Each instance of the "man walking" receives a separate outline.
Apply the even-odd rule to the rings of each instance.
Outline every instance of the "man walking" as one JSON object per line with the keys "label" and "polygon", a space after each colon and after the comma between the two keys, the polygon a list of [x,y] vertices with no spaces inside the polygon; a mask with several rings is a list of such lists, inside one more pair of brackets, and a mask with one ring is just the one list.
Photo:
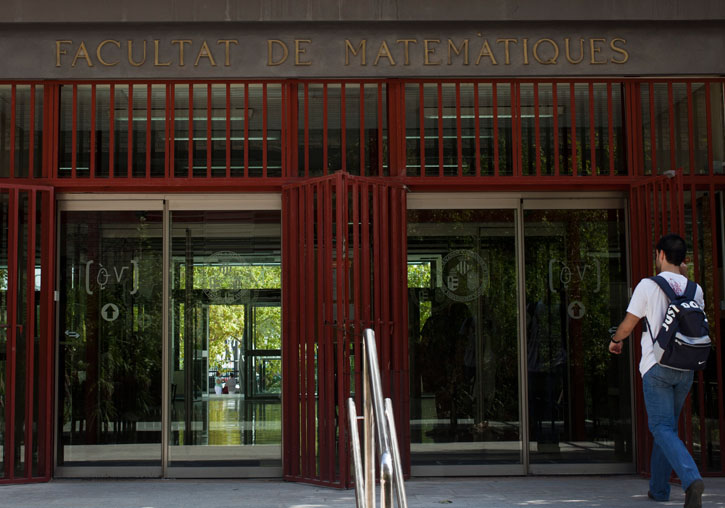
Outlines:
{"label": "man walking", "polygon": [[[623,320],[612,337],[609,346],[610,353],[620,354],[622,350],[622,341],[630,335],[640,319],[645,318],[650,329],[642,333],[641,344],[642,353],[639,368],[643,381],[643,389],[649,428],[654,438],[651,460],[651,476],[648,496],[655,501],[668,501],[670,492],[669,479],[673,468],[680,479],[686,494],[684,508],[698,508],[702,506],[701,500],[704,484],[694,461],[683,442],[678,438],[677,427],[680,413],[693,381],[693,371],[682,371],[659,365],[655,358],[652,337],[657,337],[665,316],[669,301],[662,289],[652,280],[645,278],[636,286]],[[682,274],[685,270],[686,245],[683,238],[675,234],[668,234],[661,238],[656,245],[656,267],[658,274],[666,280],[678,296],[684,294],[688,279]],[[704,304],[702,288],[698,284],[694,299],[704,309]]]}

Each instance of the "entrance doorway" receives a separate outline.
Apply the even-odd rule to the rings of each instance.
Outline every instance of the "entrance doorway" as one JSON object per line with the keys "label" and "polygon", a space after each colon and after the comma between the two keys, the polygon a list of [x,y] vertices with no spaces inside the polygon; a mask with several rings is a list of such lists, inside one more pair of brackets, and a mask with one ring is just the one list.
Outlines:
{"label": "entrance doorway", "polygon": [[60,273],[57,461],[56,476],[281,477],[281,220],[279,196],[217,196],[213,199],[164,195],[138,199],[85,196],[60,197],[59,233]]}
{"label": "entrance doorway", "polygon": [[512,474],[575,472],[622,472],[634,470],[630,357],[613,358],[607,351],[608,330],[620,321],[626,309],[628,293],[625,202],[617,196],[593,196],[585,200],[540,198],[534,195],[426,195],[411,194],[408,199],[408,309],[410,342],[411,458],[413,475]]}

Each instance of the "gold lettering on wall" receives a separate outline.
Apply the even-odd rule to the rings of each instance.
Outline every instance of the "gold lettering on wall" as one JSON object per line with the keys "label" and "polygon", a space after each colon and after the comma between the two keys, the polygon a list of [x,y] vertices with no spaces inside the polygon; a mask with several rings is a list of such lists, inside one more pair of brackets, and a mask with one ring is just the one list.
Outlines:
{"label": "gold lettering on wall", "polygon": [[209,60],[211,67],[216,67],[217,64],[215,62],[212,54],[209,48],[206,40],[204,40],[195,61],[194,66],[197,67],[201,58],[206,58]]}
{"label": "gold lettering on wall", "polygon": [[440,39],[425,39],[424,42],[425,52],[424,65],[439,65],[442,63],[439,61],[431,61],[430,58],[436,51],[436,47],[430,47],[430,43],[436,44],[440,44]]}
{"label": "gold lettering on wall", "polygon": [[[548,38],[542,38],[535,43],[533,47],[533,53],[534,57],[538,63],[546,65],[555,65],[557,62],[559,54],[559,47],[557,43],[553,40]],[[552,57],[548,58],[542,59],[538,52],[540,45],[546,43],[552,46],[554,53]]]}
{"label": "gold lettering on wall", "polygon": [[385,40],[383,40],[381,44],[377,55],[373,65],[377,67],[380,58],[387,58],[391,66],[395,66],[396,64],[394,59],[390,52],[390,50]]}
{"label": "gold lettering on wall", "polygon": [[225,62],[224,66],[227,67],[231,66],[230,59],[230,44],[238,45],[239,43],[238,39],[218,39],[217,44],[225,44]]}
{"label": "gold lettering on wall", "polygon": [[415,39],[399,39],[395,42],[399,44],[402,43],[404,44],[404,65],[410,65],[409,52],[409,45],[412,44],[417,44],[419,40]]}
{"label": "gold lettering on wall", "polygon": [[140,67],[145,63],[146,59],[146,49],[147,47],[146,40],[143,40],[143,59],[139,62],[134,61],[133,56],[133,40],[127,40],[127,46],[128,60],[131,65],[136,67]]}
{"label": "gold lettering on wall", "polygon": [[[610,46],[613,51],[623,55],[623,59],[618,59],[612,58],[611,62],[615,64],[625,64],[629,59],[629,54],[623,47],[626,43],[626,40],[622,38],[613,38],[611,42],[610,41]],[[622,47],[616,46],[615,42],[622,42]]]}
{"label": "gold lettering on wall", "polygon": [[597,60],[597,54],[600,53],[601,49],[598,45],[598,43],[606,43],[606,38],[589,38],[590,46],[590,53],[591,59],[590,64],[607,64],[606,58],[605,60]]}
{"label": "gold lettering on wall", "polygon": [[103,41],[97,46],[96,51],[96,55],[98,60],[101,65],[106,66],[114,66],[119,64],[121,60],[112,61],[114,62],[109,62],[104,59],[102,55],[102,51],[104,47],[108,44],[112,44],[116,46],[120,51],[121,43],[117,40],[108,39]]}
{"label": "gold lettering on wall", "polygon": [[[526,37],[487,37],[482,31],[470,37],[463,36],[430,38],[344,39],[344,66],[367,66],[367,45],[371,45],[372,66],[380,67],[385,59],[389,68],[399,65],[423,67],[444,65],[461,68],[473,64],[479,66],[489,60],[491,65],[526,66],[530,64],[572,66],[587,65],[627,64],[631,58],[626,39],[619,37],[544,37],[530,39]],[[216,50],[212,50],[207,40],[189,38],[169,39],[160,38],[126,39],[125,57],[123,47],[124,39],[109,38],[100,40],[55,39],[55,67],[67,67],[76,69],[122,67],[130,70],[135,67],[155,68],[186,67],[186,56],[193,57],[193,67],[200,67],[203,59],[208,60],[208,68],[215,68],[221,65],[221,51],[225,52],[223,67],[254,64],[254,51],[247,39],[233,38],[214,38]],[[335,62],[333,53],[329,50],[336,41],[313,42],[312,38],[267,39],[267,66],[279,66],[285,64],[297,66],[323,66],[326,72],[333,72]],[[318,58],[315,45],[321,45],[326,51]],[[238,54],[253,61],[232,61]],[[148,53],[149,42],[153,42],[153,59]],[[244,53],[235,53],[242,44],[246,45]],[[563,49],[565,59],[559,61]]]}
{"label": "gold lettering on wall", "polygon": [[492,65],[498,65],[494,55],[487,39],[484,39],[483,43],[480,50],[478,57],[476,61],[476,65],[479,65],[482,58],[486,57],[490,58]]}
{"label": "gold lettering on wall", "polygon": [[306,53],[306,48],[302,48],[302,44],[310,44],[312,41],[309,39],[295,39],[295,66],[308,66],[313,63],[310,61],[302,61],[302,55]]}
{"label": "gold lettering on wall", "polygon": [[192,40],[188,39],[175,39],[170,42],[173,44],[179,44],[179,66],[185,66],[184,55],[184,44],[192,45]]}
{"label": "gold lettering on wall", "polygon": [[565,55],[568,62],[572,64],[578,64],[582,62],[584,58],[584,39],[582,38],[579,39],[579,57],[576,61],[571,57],[570,42],[570,38],[564,38],[565,44]]}
{"label": "gold lettering on wall", "polygon": [[[288,47],[283,41],[276,39],[271,39],[267,41],[268,47],[268,55],[267,66],[277,66],[283,64],[287,60],[289,53]],[[282,52],[281,58],[275,60],[274,56],[275,52],[275,46],[280,48]]]}
{"label": "gold lettering on wall", "polygon": [[72,40],[56,40],[56,67],[61,67],[61,55],[66,55],[67,53],[65,49],[60,49],[62,48],[61,44],[72,44]]}
{"label": "gold lettering on wall", "polygon": [[345,39],[345,65],[348,66],[350,65],[349,57],[351,52],[353,56],[357,56],[360,51],[361,55],[361,65],[364,66],[366,65],[366,48],[367,40],[363,38],[356,49],[352,44],[349,39]]}
{"label": "gold lettering on wall", "polygon": [[504,43],[505,59],[505,65],[510,65],[510,50],[509,45],[512,43],[517,44],[519,40],[511,38],[500,38],[496,40],[497,44]]}
{"label": "gold lettering on wall", "polygon": [[452,65],[452,53],[456,53],[456,56],[460,56],[462,52],[464,56],[463,61],[463,65],[469,65],[469,39],[465,39],[461,45],[460,48],[455,45],[455,42],[448,38],[448,65]]}
{"label": "gold lettering on wall", "polygon": [[155,38],[154,43],[154,66],[170,66],[172,62],[159,62],[159,46],[160,40]]}

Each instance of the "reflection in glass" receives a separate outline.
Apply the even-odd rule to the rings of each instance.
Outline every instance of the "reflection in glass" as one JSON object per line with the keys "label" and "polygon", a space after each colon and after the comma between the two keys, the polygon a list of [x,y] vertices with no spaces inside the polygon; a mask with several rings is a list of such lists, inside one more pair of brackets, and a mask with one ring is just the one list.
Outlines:
{"label": "reflection in glass", "polygon": [[161,212],[65,212],[61,213],[60,276],[58,394],[59,436],[57,446],[58,465],[92,466],[103,465],[159,465],[161,456],[161,355],[162,331]]}
{"label": "reflection in glass", "polygon": [[631,462],[633,457],[629,358],[627,348],[618,358],[608,352],[609,327],[618,325],[626,309],[628,292],[627,288],[625,226],[623,209],[607,210],[529,210],[524,213],[529,433],[530,437],[529,451],[532,463],[581,462]]}
{"label": "reflection in glass", "polygon": [[520,463],[521,453],[519,414],[516,259],[515,240],[515,212],[511,210],[408,210],[408,268],[411,402],[411,452],[413,465]]}
{"label": "reflection in glass", "polygon": [[250,466],[279,466],[281,462],[281,311],[280,216],[279,212],[206,212],[180,212],[172,212],[170,396],[171,408],[170,457],[172,466],[212,465],[210,461],[224,461],[225,465]]}

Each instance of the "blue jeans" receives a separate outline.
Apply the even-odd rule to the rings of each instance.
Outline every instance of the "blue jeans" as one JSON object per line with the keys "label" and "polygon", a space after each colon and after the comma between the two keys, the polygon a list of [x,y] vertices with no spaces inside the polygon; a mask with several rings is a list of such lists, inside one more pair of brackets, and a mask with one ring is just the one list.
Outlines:
{"label": "blue jeans", "polygon": [[669,481],[673,468],[681,481],[683,490],[687,489],[692,482],[701,478],[697,467],[685,444],[678,438],[677,429],[679,416],[693,381],[693,372],[675,370],[656,364],[643,376],[643,389],[649,428],[654,438],[651,460],[650,492],[657,501],[669,501],[670,488]]}

